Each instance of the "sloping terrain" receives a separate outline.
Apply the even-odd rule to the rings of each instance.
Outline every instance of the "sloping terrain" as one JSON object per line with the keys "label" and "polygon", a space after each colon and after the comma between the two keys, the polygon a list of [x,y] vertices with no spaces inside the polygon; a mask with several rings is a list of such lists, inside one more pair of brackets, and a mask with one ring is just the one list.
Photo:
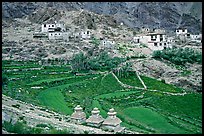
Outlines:
{"label": "sloping terrain", "polygon": [[[81,133],[85,130],[90,129],[89,127],[79,125],[75,125],[69,122],[69,117],[73,112],[74,107],[80,104],[87,116],[89,117],[93,108],[95,107],[99,108],[101,115],[105,118],[107,117],[107,113],[110,108],[114,108],[117,113],[117,115],[122,121],[121,126],[126,128],[128,133],[136,133],[157,134],[166,133],[189,134],[202,133],[202,94],[200,93],[190,92],[186,90],[140,74],[132,73],[126,78],[118,76],[112,72],[108,71],[91,73],[80,73],[76,75],[69,70],[71,70],[69,65],[60,65],[42,66],[35,62],[30,62],[26,61],[22,62],[12,61],[3,61],[4,76],[7,75],[7,83],[4,79],[3,92],[6,96],[3,95],[3,118],[8,120],[12,117],[13,121],[24,117],[29,124],[34,126],[40,122],[49,123],[57,127],[66,127],[76,129],[77,133]],[[97,129],[93,129],[94,132],[99,133],[105,133],[102,131]],[[13,99],[5,97],[7,96],[13,97],[11,98]],[[38,106],[29,105],[31,103]]]}

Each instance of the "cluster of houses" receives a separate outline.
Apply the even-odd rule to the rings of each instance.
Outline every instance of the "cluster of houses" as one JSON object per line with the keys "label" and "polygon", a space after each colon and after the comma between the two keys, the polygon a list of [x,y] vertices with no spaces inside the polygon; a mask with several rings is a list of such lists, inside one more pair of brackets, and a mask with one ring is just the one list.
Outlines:
{"label": "cluster of houses", "polygon": [[199,34],[195,35],[191,34],[186,30],[188,29],[182,28],[178,28],[176,31],[176,35],[180,40],[185,41],[183,40],[188,41],[192,41],[200,43],[202,40],[202,34]]}
{"label": "cluster of houses", "polygon": [[[155,50],[162,50],[166,48],[172,48],[172,45],[175,41],[175,37],[171,37],[167,36],[165,30],[161,29],[156,29],[144,28],[144,27],[140,29],[141,33],[130,39],[137,45],[144,44],[150,49],[154,51]],[[87,30],[82,31],[78,31],[74,33],[71,33],[68,29],[68,32],[65,27],[65,24],[61,22],[59,23],[56,22],[52,24],[42,24],[41,28],[41,32],[35,32],[33,35],[34,38],[40,38],[45,37],[49,39],[50,40],[61,40],[68,41],[72,39],[79,40],[79,39],[83,40],[87,40],[91,38],[92,38],[92,36],[91,31]],[[187,32],[187,29],[178,28],[177,30],[176,28],[176,34],[175,36],[181,40],[188,40],[197,42],[201,42],[202,38],[202,34],[197,35],[193,35]],[[102,47],[112,48],[115,44],[115,41],[105,38],[101,38],[101,43]]]}
{"label": "cluster of houses", "polygon": [[202,34],[195,35],[188,33],[187,29],[182,28],[178,28],[176,29],[176,33],[175,37],[168,37],[165,32],[165,30],[160,29],[156,29],[142,28],[141,30],[141,34],[136,35],[138,36],[133,37],[133,41],[137,44],[141,44],[142,43],[146,45],[152,50],[162,50],[166,48],[172,48],[172,44],[175,42],[175,38],[177,38],[182,41],[194,41],[200,43],[201,43],[202,39]]}
{"label": "cluster of houses", "polygon": [[65,25],[64,23],[60,22],[58,23],[56,22],[52,24],[42,24],[41,27],[41,32],[35,32],[33,35],[34,38],[48,38],[50,40],[61,40],[68,41],[73,38],[78,39],[90,39],[91,37],[91,32],[87,30],[88,31],[85,31],[77,33],[71,35],[71,33],[70,32],[66,30]]}
{"label": "cluster of houses", "polygon": [[120,126],[120,123],[122,122],[117,116],[116,118],[117,111],[116,113],[112,107],[107,114],[108,114],[108,116],[105,120],[99,113],[101,112],[97,109],[99,108],[94,108],[91,112],[92,115],[87,119],[86,120],[86,115],[83,111],[83,109],[79,106],[81,105],[77,105],[74,109],[74,113],[71,116],[71,122],[78,124],[82,124],[85,123],[89,126],[95,127],[99,128],[99,127],[104,130],[112,131],[117,132],[123,132],[125,128]]}

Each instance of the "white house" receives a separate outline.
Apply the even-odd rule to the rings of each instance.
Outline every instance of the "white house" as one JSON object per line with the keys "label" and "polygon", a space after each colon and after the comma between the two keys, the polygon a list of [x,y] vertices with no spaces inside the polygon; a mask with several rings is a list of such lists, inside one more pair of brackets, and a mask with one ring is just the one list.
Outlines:
{"label": "white house", "polygon": [[180,28],[176,29],[176,33],[177,37],[179,35],[185,35],[189,32],[186,31],[188,30],[184,28]]}
{"label": "white house", "polygon": [[115,41],[111,40],[107,40],[106,38],[101,41],[103,46],[109,48],[113,47],[113,46],[115,43]]}
{"label": "white house", "polygon": [[202,34],[197,34],[199,35],[190,35],[191,41],[201,42],[202,38]]}
{"label": "white house", "polygon": [[41,32],[44,32],[42,33],[47,32],[52,32],[56,30],[59,31],[65,32],[66,31],[65,26],[65,24],[61,23],[56,23],[56,22],[52,24],[42,24],[41,28]]}
{"label": "white house", "polygon": [[81,38],[84,39],[90,39],[91,37],[91,32],[87,30],[88,31],[82,31],[80,34]]}
{"label": "white house", "polygon": [[142,43],[147,45],[151,50],[163,50],[165,46],[166,48],[167,46],[167,41],[166,34],[162,33],[157,33],[153,32],[155,33],[142,34],[138,35],[132,39],[134,39],[134,42],[138,43]]}
{"label": "white house", "polygon": [[48,35],[48,39],[51,40],[62,40],[63,39],[62,32],[49,32]]}
{"label": "white house", "polygon": [[140,43],[140,36],[135,36],[134,38],[133,36],[133,40],[136,44]]}
{"label": "white house", "polygon": [[143,33],[147,33],[150,32],[150,28],[148,28],[142,27],[140,31]]}
{"label": "white house", "polygon": [[53,32],[49,32],[48,35],[48,39],[51,40],[62,40],[69,41],[69,33],[67,32],[55,31]]}
{"label": "white house", "polygon": [[50,31],[54,30],[55,26],[55,24],[42,24],[41,28],[41,32],[44,32],[42,33],[47,32],[48,32],[48,28]]}
{"label": "white house", "polygon": [[172,44],[175,43],[174,38],[172,37],[167,37],[167,43],[165,47],[166,48],[172,48]]}

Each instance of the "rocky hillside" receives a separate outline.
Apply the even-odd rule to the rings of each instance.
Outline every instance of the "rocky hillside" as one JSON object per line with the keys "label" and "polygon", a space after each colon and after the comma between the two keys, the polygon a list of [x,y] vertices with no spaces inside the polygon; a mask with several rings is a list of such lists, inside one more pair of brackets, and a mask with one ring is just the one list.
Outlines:
{"label": "rocky hillside", "polygon": [[62,2],[59,3],[55,2],[2,2],[2,15],[3,19],[7,19],[20,18],[33,13],[36,9],[40,9],[44,7],[51,7],[59,10],[76,10],[85,9],[94,12],[98,14],[108,15],[112,15],[118,22],[122,22],[130,27],[135,28],[144,26],[152,28],[153,27],[160,27],[170,31],[175,31],[175,28],[180,27],[184,27],[188,28],[190,32],[195,33],[199,33],[203,27],[201,27],[202,21],[202,2]]}

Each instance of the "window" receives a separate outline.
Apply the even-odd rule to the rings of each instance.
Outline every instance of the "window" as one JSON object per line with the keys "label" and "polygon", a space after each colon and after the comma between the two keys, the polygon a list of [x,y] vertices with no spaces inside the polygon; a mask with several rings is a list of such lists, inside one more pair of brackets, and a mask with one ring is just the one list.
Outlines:
{"label": "window", "polygon": [[154,46],[157,46],[157,43],[154,43]]}
{"label": "window", "polygon": [[52,37],[52,34],[51,35]]}
{"label": "window", "polygon": [[51,26],[54,27],[54,25]]}
{"label": "window", "polygon": [[44,24],[44,27],[46,27],[46,24]]}
{"label": "window", "polygon": [[184,32],[185,32],[184,28],[183,31]]}
{"label": "window", "polygon": [[160,46],[162,46],[162,43],[160,43]]}
{"label": "window", "polygon": [[49,26],[50,28],[50,25]]}
{"label": "window", "polygon": [[137,39],[137,43],[139,43],[139,39]]}
{"label": "window", "polygon": [[179,32],[179,30],[176,31]]}
{"label": "window", "polygon": [[157,35],[151,35],[151,39],[152,41],[156,41],[156,37],[155,36]]}

